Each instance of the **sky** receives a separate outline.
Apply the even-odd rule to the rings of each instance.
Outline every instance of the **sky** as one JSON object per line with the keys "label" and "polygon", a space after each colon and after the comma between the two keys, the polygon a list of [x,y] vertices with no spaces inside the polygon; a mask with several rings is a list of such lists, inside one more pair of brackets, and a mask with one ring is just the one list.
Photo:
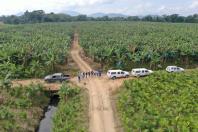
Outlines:
{"label": "sky", "polygon": [[83,14],[87,14],[87,15],[100,12],[105,13],[120,13],[133,16],[134,15],[146,15],[150,14],[153,15],[174,14],[178,14],[186,16],[191,14],[198,13],[198,0],[0,0],[0,15],[6,15],[17,14],[23,12],[27,10],[29,11],[38,10],[43,10],[47,13],[53,12],[57,13],[69,11],[75,11]]}

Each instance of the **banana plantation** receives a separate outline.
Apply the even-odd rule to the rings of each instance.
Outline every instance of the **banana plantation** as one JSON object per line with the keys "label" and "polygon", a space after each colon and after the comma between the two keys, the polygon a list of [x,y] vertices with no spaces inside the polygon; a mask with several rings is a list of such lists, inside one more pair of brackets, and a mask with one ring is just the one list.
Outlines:
{"label": "banana plantation", "polygon": [[78,27],[78,31],[80,35],[80,44],[84,49],[86,54],[103,66],[109,67],[124,68],[130,70],[130,68],[144,65],[145,67],[154,68],[161,68],[166,66],[169,64],[185,65],[186,68],[190,68],[198,63],[198,24],[178,24],[156,23],[130,22],[81,22],[79,23],[34,24],[13,26],[9,25],[0,25],[0,76],[5,77],[8,73],[13,78],[42,77],[47,74],[56,71],[56,65],[66,63],[67,59],[68,49],[70,46],[72,35],[75,29],[74,26]]}
{"label": "banana plantation", "polygon": [[123,86],[118,98],[117,106],[124,128],[125,132],[138,131],[147,131],[151,132],[155,131],[162,132],[194,132],[198,131],[198,107],[197,98],[198,92],[197,88],[198,80],[198,70],[193,70],[182,74],[178,73],[171,74],[161,71],[157,72],[153,75],[142,79],[132,80],[126,81]]}
{"label": "banana plantation", "polygon": [[72,32],[70,24],[62,24],[45,24],[23,25],[14,26],[6,25],[0,25],[0,76],[4,77],[8,74],[10,74],[12,78],[42,77],[48,73],[52,72],[56,70],[56,65],[65,63],[67,59],[68,49],[70,45],[71,41]]}
{"label": "banana plantation", "polygon": [[144,65],[151,68],[161,68],[166,66],[171,63],[171,64],[184,65],[188,68],[193,66],[198,63],[198,24],[175,24],[165,23],[131,22],[87,22],[85,23],[79,23],[80,41],[81,45],[84,49],[86,54],[102,64],[109,64],[110,67],[127,68],[129,71],[131,67],[136,67]]}
{"label": "banana plantation", "polygon": [[[36,131],[41,117],[44,110],[51,100],[49,94],[44,90],[45,86],[41,84],[33,84],[25,86],[20,85],[14,86],[11,82],[16,79],[41,78],[49,74],[57,72],[59,67],[63,67],[69,62],[68,57],[74,33],[78,33],[79,37],[79,43],[83,49],[86,56],[90,57],[94,62],[98,62],[103,69],[118,68],[128,70],[137,67],[142,67],[156,69],[162,69],[168,65],[182,65],[186,70],[182,73],[166,73],[160,70],[154,72],[151,76],[124,81],[122,88],[119,92],[115,104],[117,109],[118,115],[121,120],[120,124],[126,132],[137,131],[159,131],[198,132],[198,105],[197,101],[198,97],[198,73],[197,69],[190,69],[198,66],[198,24],[189,24],[138,22],[72,22],[70,23],[51,23],[39,24],[9,25],[0,24],[0,127],[0,131]],[[56,113],[52,119],[53,121],[52,131],[56,132],[63,131],[77,131],[84,132],[89,130],[89,118],[88,114],[89,104],[87,91],[71,84],[81,84],[80,80],[72,80],[71,78],[72,83],[63,83],[58,93],[58,97],[60,100]],[[97,81],[95,77],[94,80],[82,80],[83,88],[91,82],[96,82],[102,90],[94,91],[91,84],[90,87],[94,92],[89,93],[97,93],[98,102],[102,102],[107,99],[111,102],[110,98],[106,98],[106,93],[109,94],[110,88],[106,92],[103,86],[99,80],[107,79],[103,76]],[[105,80],[110,87],[111,82],[118,84],[115,80]],[[79,54],[74,57],[78,58],[76,62],[83,63]],[[80,48],[76,51],[81,52]],[[73,72],[76,76],[77,71]],[[93,102],[97,101],[94,97]],[[97,88],[95,83],[93,86]]]}

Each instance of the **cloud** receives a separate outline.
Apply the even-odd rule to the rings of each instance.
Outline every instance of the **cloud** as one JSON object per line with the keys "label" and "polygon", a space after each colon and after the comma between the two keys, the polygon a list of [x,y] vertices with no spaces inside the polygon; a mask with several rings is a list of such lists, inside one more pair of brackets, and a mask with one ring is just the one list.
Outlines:
{"label": "cloud", "polygon": [[198,7],[198,0],[194,1],[193,1],[191,5],[188,7],[192,9],[197,9]]}
{"label": "cloud", "polygon": [[142,2],[142,0],[114,0],[113,2],[111,1],[105,4],[99,4],[101,5],[96,4],[92,5],[91,8],[88,6],[82,7],[77,9],[81,12],[83,12],[87,14],[91,14],[95,12],[113,13],[120,13],[128,15],[138,15],[145,14],[146,11],[148,13],[153,7],[152,3],[148,2]]}
{"label": "cloud", "polygon": [[111,13],[121,13],[129,15],[144,15],[151,14],[155,15],[162,14],[170,14],[175,13],[187,15],[188,14],[198,13],[198,0],[166,0],[167,1],[159,0],[1,0],[0,7],[0,15],[5,15],[16,14],[20,12],[24,12],[26,10],[32,11],[33,10],[43,10],[48,13],[53,12],[57,13],[69,10],[87,14],[90,14],[98,12]]}
{"label": "cloud", "polygon": [[91,8],[91,6],[96,5],[106,4],[114,2],[114,0],[3,0],[5,1],[1,1],[0,8],[0,15],[7,14],[11,14],[19,12],[22,12],[26,10],[31,10],[29,11],[41,9],[46,11],[47,12],[58,12],[64,9],[68,9],[86,7]]}
{"label": "cloud", "polygon": [[166,8],[167,7],[163,5],[159,7],[158,10],[159,12],[160,10],[160,12],[165,10]]}
{"label": "cloud", "polygon": [[[102,4],[109,3],[110,1],[110,3],[114,1],[115,0],[59,0],[58,3],[63,4],[66,6],[77,6],[78,7],[89,6],[97,4]],[[53,1],[55,0],[50,0]]]}
{"label": "cloud", "polygon": [[168,14],[177,14],[186,16],[189,15],[193,14],[198,13],[198,0],[193,0],[195,1],[189,1],[184,4],[179,3],[181,4],[165,5],[157,6],[157,5],[153,8],[158,9],[154,11],[159,15]]}

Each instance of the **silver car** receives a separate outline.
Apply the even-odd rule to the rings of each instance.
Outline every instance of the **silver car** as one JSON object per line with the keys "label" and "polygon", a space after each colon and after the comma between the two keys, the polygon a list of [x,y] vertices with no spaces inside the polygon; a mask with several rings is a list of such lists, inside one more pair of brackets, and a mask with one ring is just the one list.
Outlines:
{"label": "silver car", "polygon": [[56,74],[49,75],[44,78],[45,81],[51,83],[49,82],[54,82],[58,81],[61,82],[66,81],[70,79],[70,76],[68,75],[66,75],[62,73],[54,73]]}

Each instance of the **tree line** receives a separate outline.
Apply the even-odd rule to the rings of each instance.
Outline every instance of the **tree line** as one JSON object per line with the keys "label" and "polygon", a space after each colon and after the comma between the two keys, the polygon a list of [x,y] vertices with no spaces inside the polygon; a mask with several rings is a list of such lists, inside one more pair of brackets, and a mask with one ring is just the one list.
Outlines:
{"label": "tree line", "polygon": [[85,15],[72,16],[65,14],[62,13],[56,14],[52,12],[53,13],[46,13],[42,10],[36,10],[31,12],[27,11],[21,16],[12,15],[8,16],[1,16],[0,19],[3,23],[10,24],[19,24],[34,23],[53,22],[62,22],[81,21],[142,21],[159,22],[163,22],[182,23],[198,23],[198,14],[191,15],[187,16],[180,16],[179,14],[165,15],[159,16],[149,15],[142,17],[137,16],[119,17],[111,17],[105,16],[96,18]]}

